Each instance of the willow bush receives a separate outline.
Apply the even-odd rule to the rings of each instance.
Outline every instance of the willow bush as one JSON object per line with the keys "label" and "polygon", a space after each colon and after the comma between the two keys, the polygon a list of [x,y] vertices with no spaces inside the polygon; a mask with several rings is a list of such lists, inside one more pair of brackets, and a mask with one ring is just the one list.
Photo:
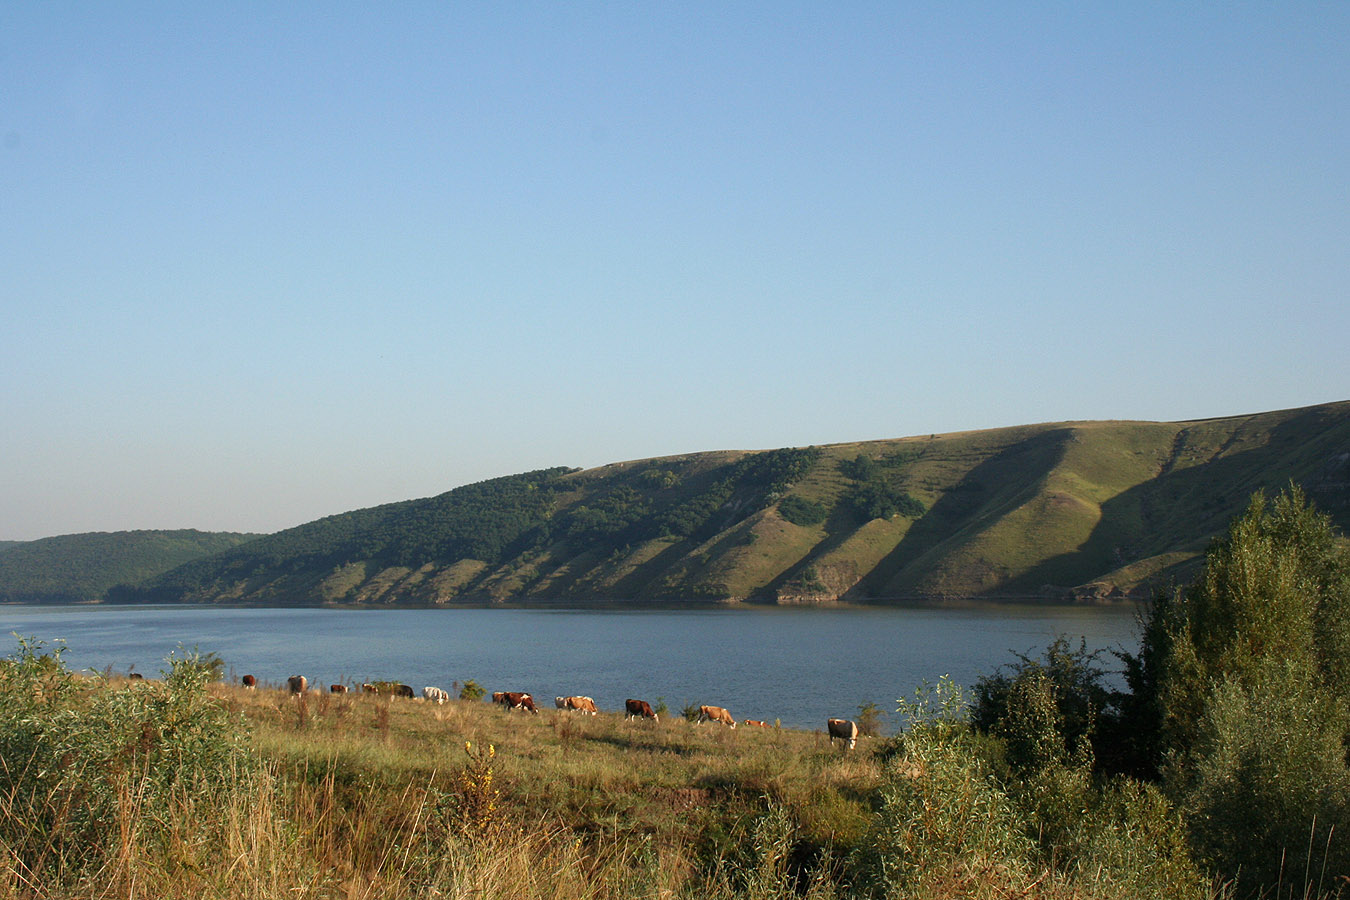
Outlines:
{"label": "willow bush", "polygon": [[0,664],[0,837],[8,851],[11,866],[32,884],[62,883],[100,870],[126,853],[134,835],[137,843],[158,841],[175,808],[231,792],[248,781],[252,765],[245,744],[246,730],[205,692],[212,668],[194,654],[172,656],[163,681],[133,680],[116,689],[75,676],[62,662],[63,647],[21,638],[17,652]]}

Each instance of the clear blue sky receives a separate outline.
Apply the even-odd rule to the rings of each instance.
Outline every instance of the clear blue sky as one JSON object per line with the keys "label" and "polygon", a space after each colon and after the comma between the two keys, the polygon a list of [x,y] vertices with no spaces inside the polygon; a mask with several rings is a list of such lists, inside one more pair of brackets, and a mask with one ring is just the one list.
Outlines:
{"label": "clear blue sky", "polygon": [[1072,419],[1179,419],[1239,414],[1350,398],[1350,3],[438,3],[100,4],[17,0],[0,6],[0,540],[137,528],[271,531],[350,509],[435,493],[495,475],[703,450],[806,445]]}

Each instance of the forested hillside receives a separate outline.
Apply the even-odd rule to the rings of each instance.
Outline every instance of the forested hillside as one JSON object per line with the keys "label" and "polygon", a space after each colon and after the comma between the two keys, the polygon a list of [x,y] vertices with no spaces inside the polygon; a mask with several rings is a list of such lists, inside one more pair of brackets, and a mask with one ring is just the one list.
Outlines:
{"label": "forested hillside", "polygon": [[194,530],[143,531],[73,534],[0,546],[0,602],[57,603],[99,600],[115,584],[141,582],[189,561],[236,546],[257,536],[237,533],[207,533]]}
{"label": "forested hillside", "polygon": [[1210,539],[1261,489],[1278,490],[1294,481],[1343,527],[1350,523],[1350,402],[1293,410],[1182,423],[1076,422],[762,452],[724,451],[619,463],[590,470],[549,469],[485,481],[432,497],[332,516],[188,563],[145,584],[111,591],[110,600],[373,604],[663,602],[670,601],[877,602],[966,598],[1099,600],[1123,596],[1163,580],[1189,578]]}

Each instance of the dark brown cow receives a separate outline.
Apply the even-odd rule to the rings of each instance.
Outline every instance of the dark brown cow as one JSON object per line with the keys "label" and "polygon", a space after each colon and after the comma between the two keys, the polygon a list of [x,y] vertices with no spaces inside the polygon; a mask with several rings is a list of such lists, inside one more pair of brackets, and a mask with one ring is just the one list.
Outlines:
{"label": "dark brown cow", "polygon": [[131,672],[127,676],[129,680],[143,680],[143,675],[140,673]]}
{"label": "dark brown cow", "polygon": [[288,678],[287,684],[289,692],[293,694],[304,694],[308,687],[308,681],[306,677],[302,675],[295,675]]}
{"label": "dark brown cow", "polygon": [[700,707],[700,712],[696,723],[701,723],[705,721],[715,721],[729,726],[730,728],[735,729],[736,725],[735,721],[727,709],[719,707],[704,705]]}
{"label": "dark brown cow", "polygon": [[242,683],[245,688],[252,689],[256,688],[257,681],[255,676],[249,674],[242,677]]}
{"label": "dark brown cow", "polygon": [[649,718],[655,721],[659,722],[659,718],[647,701],[632,699],[627,699],[625,702],[626,719],[639,718]]}
{"label": "dark brown cow", "polygon": [[831,746],[836,738],[846,742],[846,749],[853,749],[859,732],[857,724],[850,720],[830,718],[826,721]]}
{"label": "dark brown cow", "polygon": [[348,687],[344,684],[330,684],[329,689],[330,693],[348,693]]}
{"label": "dark brown cow", "polygon": [[530,694],[521,692],[497,692],[493,694],[494,700],[504,706],[508,710],[521,709],[537,714],[537,709]]}
{"label": "dark brown cow", "polygon": [[393,695],[397,697],[412,698],[416,696],[413,688],[406,684],[399,683],[394,686]]}

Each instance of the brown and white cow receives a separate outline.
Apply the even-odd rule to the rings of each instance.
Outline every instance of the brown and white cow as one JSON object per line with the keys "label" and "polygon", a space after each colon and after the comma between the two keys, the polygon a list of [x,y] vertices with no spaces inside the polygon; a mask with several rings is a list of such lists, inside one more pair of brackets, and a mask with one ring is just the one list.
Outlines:
{"label": "brown and white cow", "polygon": [[555,698],[555,705],[560,709],[576,711],[596,715],[598,711],[594,699],[586,696],[572,696]]}
{"label": "brown and white cow", "polygon": [[245,689],[255,689],[257,682],[256,677],[250,674],[242,676],[242,684]]}
{"label": "brown and white cow", "polygon": [[308,688],[308,681],[306,677],[302,675],[293,675],[288,678],[287,683],[288,689],[291,694],[305,694]]}
{"label": "brown and white cow", "polygon": [[659,718],[647,701],[632,699],[627,699],[625,702],[626,719],[641,718],[649,718],[659,723]]}
{"label": "brown and white cow", "polygon": [[330,693],[338,694],[341,693],[348,693],[348,687],[344,684],[330,684],[329,689]]}
{"label": "brown and white cow", "polygon": [[769,727],[765,721],[745,719],[747,720],[743,720],[743,725],[764,728]]}
{"label": "brown and white cow", "polygon": [[537,713],[537,709],[530,694],[521,692],[495,692],[493,695],[494,701],[505,707],[507,711],[518,709],[526,710],[532,713]]}
{"label": "brown and white cow", "polygon": [[836,738],[846,742],[846,749],[854,749],[859,732],[857,724],[850,720],[831,718],[826,721],[831,746]]}
{"label": "brown and white cow", "polygon": [[425,700],[439,704],[443,704],[451,700],[448,692],[441,688],[432,686],[425,686],[422,691],[422,696]]}
{"label": "brown and white cow", "polygon": [[729,726],[730,728],[735,729],[736,725],[735,721],[727,709],[721,707],[702,705],[697,720],[696,724],[708,721],[715,721]]}
{"label": "brown and white cow", "polygon": [[362,683],[361,688],[362,692],[365,693],[378,694],[378,689],[373,683]]}

